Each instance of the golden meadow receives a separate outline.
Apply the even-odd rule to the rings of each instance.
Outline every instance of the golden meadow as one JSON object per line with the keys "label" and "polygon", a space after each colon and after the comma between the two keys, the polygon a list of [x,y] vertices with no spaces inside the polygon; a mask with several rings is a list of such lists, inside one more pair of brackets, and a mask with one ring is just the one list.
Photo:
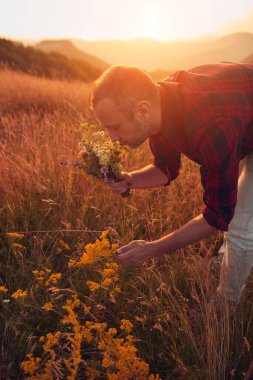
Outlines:
{"label": "golden meadow", "polygon": [[[253,287],[252,275],[249,280],[244,303],[232,317],[226,313],[219,319],[209,311],[207,304],[219,281],[219,265],[209,260],[221,245],[222,235],[218,232],[211,237],[176,252],[147,262],[139,268],[119,267],[113,260],[116,248],[135,239],[156,239],[176,229],[202,211],[202,191],[197,165],[184,158],[179,178],[168,187],[145,190],[132,190],[130,199],[111,194],[105,184],[90,179],[77,168],[61,166],[61,160],[75,160],[80,138],[80,125],[86,119],[88,84],[44,79],[3,69],[0,72],[0,233],[0,274],[1,362],[0,367],[1,379],[147,379],[212,379],[252,379],[253,363],[252,347],[253,321],[252,313]],[[152,159],[147,142],[142,147],[127,153],[123,163],[125,171],[136,169],[150,163]]]}

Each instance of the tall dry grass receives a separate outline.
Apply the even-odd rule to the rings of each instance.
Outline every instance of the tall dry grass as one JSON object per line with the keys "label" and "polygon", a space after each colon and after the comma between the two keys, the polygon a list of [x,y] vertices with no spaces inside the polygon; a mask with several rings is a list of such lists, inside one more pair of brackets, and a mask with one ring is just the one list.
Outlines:
{"label": "tall dry grass", "polygon": [[[50,266],[65,273],[66,267],[66,256],[56,257],[54,251],[58,239],[63,237],[69,244],[73,253],[78,251],[80,243],[94,239],[96,232],[109,228],[118,242],[122,245],[134,239],[153,240],[178,228],[202,211],[202,192],[197,165],[183,157],[181,176],[168,187],[146,190],[133,190],[129,200],[110,193],[105,185],[86,177],[77,169],[61,167],[60,159],[74,160],[80,135],[79,129],[80,123],[85,120],[88,89],[88,85],[41,79],[3,69],[0,73],[0,196],[1,264],[1,281],[9,287],[31,288],[33,281],[28,274],[32,269]],[[107,320],[115,320],[122,315],[135,322],[135,334],[139,341],[140,354],[163,379],[207,379],[214,380],[251,378],[253,320],[252,315],[252,279],[248,283],[247,300],[239,308],[235,315],[230,315],[225,308],[221,318],[210,312],[208,302],[214,294],[219,278],[219,269],[212,266],[210,259],[221,244],[222,234],[216,233],[211,237],[183,249],[160,258],[151,260],[140,268],[121,268],[121,275],[124,291],[116,304],[107,306]],[[19,379],[23,376],[18,366],[27,351],[35,350],[34,337],[56,323],[53,319],[42,318],[34,299],[34,308],[4,305],[1,312],[2,328],[2,376]],[[144,145],[125,156],[124,170],[132,170],[150,163],[152,158],[148,145]],[[28,254],[14,254],[4,234],[9,231],[25,232]],[[80,281],[77,274],[75,278],[65,278],[65,287],[77,286]]]}

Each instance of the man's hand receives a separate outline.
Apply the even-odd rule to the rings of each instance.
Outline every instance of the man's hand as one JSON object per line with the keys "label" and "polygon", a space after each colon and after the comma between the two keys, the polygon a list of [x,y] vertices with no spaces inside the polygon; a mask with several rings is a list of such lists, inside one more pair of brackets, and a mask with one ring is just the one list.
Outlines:
{"label": "man's hand", "polygon": [[199,215],[185,225],[177,230],[157,240],[149,242],[142,240],[135,240],[127,245],[117,249],[118,256],[114,258],[118,264],[130,266],[139,266],[145,261],[151,258],[163,256],[164,254],[171,253],[178,249],[186,247],[189,244],[199,240],[208,235],[216,231],[217,229],[208,224],[202,213]]}
{"label": "man's hand", "polygon": [[121,194],[128,190],[130,186],[131,182],[131,176],[130,174],[125,172],[121,172],[119,176],[120,181],[116,182],[107,182],[112,192],[117,194]]}
{"label": "man's hand", "polygon": [[156,249],[152,242],[148,242],[144,240],[134,240],[128,244],[116,250],[119,255],[115,258],[115,261],[119,264],[129,266],[139,266],[145,261],[151,258],[156,256]]}

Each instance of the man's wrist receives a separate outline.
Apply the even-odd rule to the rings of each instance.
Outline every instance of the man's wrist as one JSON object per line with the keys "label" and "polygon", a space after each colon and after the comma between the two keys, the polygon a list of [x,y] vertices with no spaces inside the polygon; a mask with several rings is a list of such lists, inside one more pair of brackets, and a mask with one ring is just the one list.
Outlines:
{"label": "man's wrist", "polygon": [[154,258],[155,257],[159,257],[162,256],[167,253],[168,253],[169,250],[168,249],[164,243],[165,243],[162,239],[158,239],[150,242],[150,248],[153,253]]}
{"label": "man's wrist", "polygon": [[204,218],[202,214],[196,217],[183,226],[177,230],[157,240],[151,242],[152,244],[152,248],[156,256],[161,256],[167,253],[171,253],[179,249],[183,248],[192,243],[198,241],[208,235],[216,231],[216,228],[209,225]]}
{"label": "man's wrist", "polygon": [[128,175],[127,183],[128,187],[128,189],[134,188],[133,187],[133,177],[131,173],[127,173]]}

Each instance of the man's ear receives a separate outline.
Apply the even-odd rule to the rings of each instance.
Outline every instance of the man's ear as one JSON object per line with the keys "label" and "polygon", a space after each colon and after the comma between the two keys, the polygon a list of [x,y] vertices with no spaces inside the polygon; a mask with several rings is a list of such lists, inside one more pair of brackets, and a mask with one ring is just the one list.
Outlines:
{"label": "man's ear", "polygon": [[151,103],[145,100],[140,100],[135,106],[135,116],[138,121],[148,121],[150,117],[151,107]]}

